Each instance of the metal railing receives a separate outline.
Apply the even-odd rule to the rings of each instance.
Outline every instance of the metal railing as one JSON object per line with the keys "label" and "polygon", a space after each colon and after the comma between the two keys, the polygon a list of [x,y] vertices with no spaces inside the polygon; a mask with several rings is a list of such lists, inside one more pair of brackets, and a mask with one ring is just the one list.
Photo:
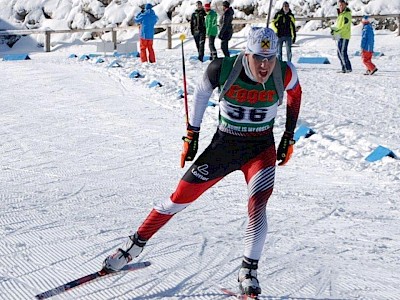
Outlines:
{"label": "metal railing", "polygon": [[[84,29],[78,29],[56,30],[49,29],[43,30],[0,30],[0,35],[20,35],[41,34],[45,34],[45,42],[44,47],[46,52],[50,52],[51,48],[51,35],[53,34],[85,32],[99,32],[104,33],[111,32],[111,38],[114,50],[116,50],[118,42],[117,37],[117,33],[120,31],[133,30],[137,30],[139,26],[135,25],[136,26],[118,27],[92,28]],[[167,49],[172,49],[172,28],[179,26],[189,27],[189,22],[185,23],[172,23],[160,25],[157,25],[156,28],[164,28],[167,32]],[[398,29],[397,27],[398,35],[400,37],[400,14],[389,14],[385,15],[371,15],[370,17],[377,19],[397,18]],[[334,16],[330,17],[296,17],[296,21],[310,21],[315,20],[326,21],[335,20],[338,16]],[[250,20],[234,20],[233,24],[257,24],[265,23],[267,19],[254,19]],[[352,16],[353,20],[361,20],[363,16]]]}

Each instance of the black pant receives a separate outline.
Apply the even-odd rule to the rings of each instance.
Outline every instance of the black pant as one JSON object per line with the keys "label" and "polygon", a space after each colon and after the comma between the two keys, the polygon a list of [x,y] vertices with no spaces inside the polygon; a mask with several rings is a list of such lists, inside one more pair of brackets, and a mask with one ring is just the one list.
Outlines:
{"label": "black pant", "polygon": [[229,40],[221,40],[221,50],[222,50],[225,57],[230,57],[230,54],[228,48],[228,44]]}
{"label": "black pant", "polygon": [[212,60],[217,58],[217,50],[215,46],[215,40],[216,36],[210,36],[208,37],[209,41],[210,57],[211,55],[210,59]]}
{"label": "black pant", "polygon": [[203,61],[204,55],[205,35],[205,33],[195,33],[193,35],[196,45],[198,52],[198,59],[201,61]]}

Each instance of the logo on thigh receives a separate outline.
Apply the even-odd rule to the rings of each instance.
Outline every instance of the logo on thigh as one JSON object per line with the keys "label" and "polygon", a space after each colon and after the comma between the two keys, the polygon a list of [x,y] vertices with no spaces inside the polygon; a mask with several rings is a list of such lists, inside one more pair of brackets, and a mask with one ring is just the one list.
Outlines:
{"label": "logo on thigh", "polygon": [[196,168],[192,169],[191,173],[197,178],[204,181],[208,181],[210,179],[207,177],[205,177],[209,174],[208,169],[208,164],[204,164],[200,166],[199,166]]}

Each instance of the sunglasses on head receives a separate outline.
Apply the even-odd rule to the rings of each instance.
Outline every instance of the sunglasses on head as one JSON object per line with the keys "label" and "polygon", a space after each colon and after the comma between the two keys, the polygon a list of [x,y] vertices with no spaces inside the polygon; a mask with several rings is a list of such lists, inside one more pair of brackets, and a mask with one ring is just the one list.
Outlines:
{"label": "sunglasses on head", "polygon": [[257,54],[253,54],[253,58],[259,62],[268,61],[274,60],[272,59],[276,58],[276,57],[275,53],[274,55],[265,56]]}

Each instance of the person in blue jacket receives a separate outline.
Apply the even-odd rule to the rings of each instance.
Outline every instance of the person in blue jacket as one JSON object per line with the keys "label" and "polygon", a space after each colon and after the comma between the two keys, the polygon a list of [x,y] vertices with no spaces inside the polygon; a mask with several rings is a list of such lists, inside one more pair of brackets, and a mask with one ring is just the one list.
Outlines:
{"label": "person in blue jacket", "polygon": [[361,53],[362,61],[366,67],[367,71],[363,74],[366,75],[372,75],[378,70],[376,66],[373,64],[371,60],[373,55],[374,45],[374,32],[368,16],[364,16],[362,19],[363,28],[362,30],[361,49]]}
{"label": "person in blue jacket", "polygon": [[[154,63],[156,60],[153,45],[154,31],[154,27],[158,20],[158,18],[152,8],[152,5],[148,3],[145,5],[145,9],[134,18],[135,23],[140,24],[140,57],[142,62],[147,62]],[[146,55],[148,50],[148,56]]]}

